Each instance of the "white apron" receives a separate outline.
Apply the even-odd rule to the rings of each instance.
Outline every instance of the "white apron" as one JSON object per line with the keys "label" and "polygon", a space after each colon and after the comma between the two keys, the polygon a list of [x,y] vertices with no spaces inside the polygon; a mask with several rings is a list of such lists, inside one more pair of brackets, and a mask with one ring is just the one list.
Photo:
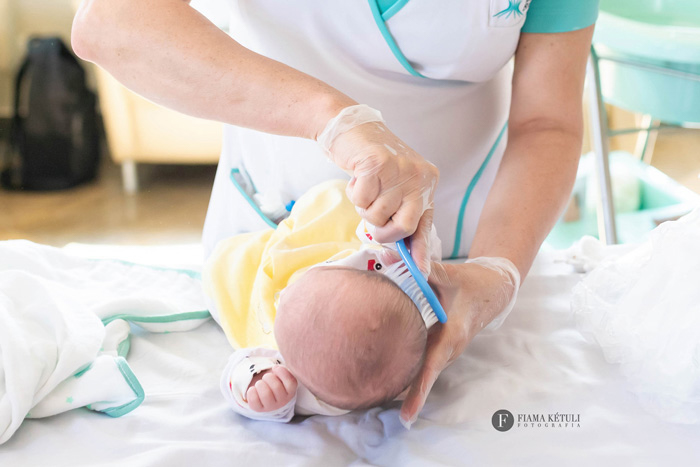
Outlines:
{"label": "white apron", "polygon": [[[506,143],[505,131],[510,101],[511,59],[516,49],[529,0],[523,0],[520,14],[503,14],[512,4],[507,0],[410,0],[385,22],[377,14],[375,0],[232,0],[232,11],[230,31],[233,38],[247,48],[318,78],[358,101],[381,111],[390,129],[440,170],[440,181],[435,194],[435,224],[443,246],[443,257],[467,256],[486,197],[495,177]],[[227,125],[224,132],[224,143],[204,229],[203,242],[208,255],[219,240],[239,233],[267,228],[269,224],[256,211],[231,181],[232,168],[248,175],[258,193],[277,196],[286,204],[297,199],[312,186],[330,178],[349,178],[346,174],[328,161],[315,141],[278,136]],[[402,66],[400,54],[409,63]]]}

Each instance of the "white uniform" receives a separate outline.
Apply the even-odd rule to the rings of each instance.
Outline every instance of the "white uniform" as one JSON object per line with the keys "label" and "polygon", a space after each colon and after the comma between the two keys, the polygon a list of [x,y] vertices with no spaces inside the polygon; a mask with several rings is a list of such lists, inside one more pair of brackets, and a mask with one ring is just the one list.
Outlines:
{"label": "white uniform", "polygon": [[[381,16],[376,9],[389,0],[254,0],[231,0],[233,12],[230,30],[234,39],[251,50],[284,63],[328,83],[359,102],[381,111],[390,129],[440,170],[441,178],[435,194],[435,224],[443,243],[443,257],[467,255],[486,197],[495,177],[506,143],[505,126],[510,102],[511,58],[514,54],[531,0],[448,0],[437,2],[428,0],[394,1],[395,5]],[[267,197],[279,197],[284,204],[296,199],[313,186],[324,180],[348,176],[328,161],[315,141],[273,135],[227,125],[225,132],[223,150],[205,225],[203,242],[208,255],[219,240],[242,232],[259,230],[268,226],[229,180],[232,168],[247,173],[257,191]],[[475,182],[467,203],[463,206],[471,181]],[[490,151],[492,156],[480,170]],[[457,226],[463,217],[463,228]]]}

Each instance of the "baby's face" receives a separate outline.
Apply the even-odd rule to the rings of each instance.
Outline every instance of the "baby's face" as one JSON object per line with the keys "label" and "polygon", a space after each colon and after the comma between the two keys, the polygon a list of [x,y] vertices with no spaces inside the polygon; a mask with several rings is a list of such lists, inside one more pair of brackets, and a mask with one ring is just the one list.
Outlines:
{"label": "baby's face", "polygon": [[336,266],[323,266],[310,269],[282,292],[275,322],[275,335],[280,351],[292,373],[321,400],[336,407],[351,409],[376,405],[387,399],[392,399],[407,386],[415,375],[423,357],[427,332],[419,312],[408,296],[389,279],[376,272]]}

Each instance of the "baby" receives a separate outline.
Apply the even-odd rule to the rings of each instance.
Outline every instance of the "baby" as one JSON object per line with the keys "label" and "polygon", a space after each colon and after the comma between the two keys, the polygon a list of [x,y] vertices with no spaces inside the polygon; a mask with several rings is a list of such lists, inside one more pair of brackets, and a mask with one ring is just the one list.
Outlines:
{"label": "baby", "polygon": [[[417,306],[398,284],[397,272],[404,266],[374,242],[344,193],[344,183],[335,181],[319,185],[298,200],[290,216],[276,230],[238,236],[219,244],[205,270],[205,287],[214,300],[215,316],[236,349],[222,376],[222,390],[234,411],[254,419],[289,421],[295,413],[305,415],[316,414],[339,415],[355,409],[367,409],[395,399],[409,386],[423,363],[430,318],[422,316]],[[439,251],[439,241],[434,237],[434,250]]]}

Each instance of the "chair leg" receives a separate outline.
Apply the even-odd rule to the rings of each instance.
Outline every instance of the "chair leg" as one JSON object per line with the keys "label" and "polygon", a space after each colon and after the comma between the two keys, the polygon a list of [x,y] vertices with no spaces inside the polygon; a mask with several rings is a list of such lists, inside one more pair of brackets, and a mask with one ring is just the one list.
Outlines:
{"label": "chair leg", "polygon": [[135,194],[138,190],[138,179],[137,168],[136,163],[132,160],[127,160],[122,162],[122,179],[124,192],[128,194]]}
{"label": "chair leg", "polygon": [[596,159],[596,171],[600,194],[598,205],[598,227],[600,239],[607,244],[617,244],[617,238],[609,160],[608,129],[607,117],[600,87],[600,77],[595,53],[592,49],[587,72],[589,90],[590,124],[592,143]]}
{"label": "chair leg", "polygon": [[[637,140],[634,153],[637,158],[649,165],[651,164],[652,157],[658,134],[658,130],[649,130],[641,132],[640,133]],[[660,125],[660,121],[654,120],[652,116],[646,114],[641,116],[640,122],[638,126],[641,128],[647,128]]]}

